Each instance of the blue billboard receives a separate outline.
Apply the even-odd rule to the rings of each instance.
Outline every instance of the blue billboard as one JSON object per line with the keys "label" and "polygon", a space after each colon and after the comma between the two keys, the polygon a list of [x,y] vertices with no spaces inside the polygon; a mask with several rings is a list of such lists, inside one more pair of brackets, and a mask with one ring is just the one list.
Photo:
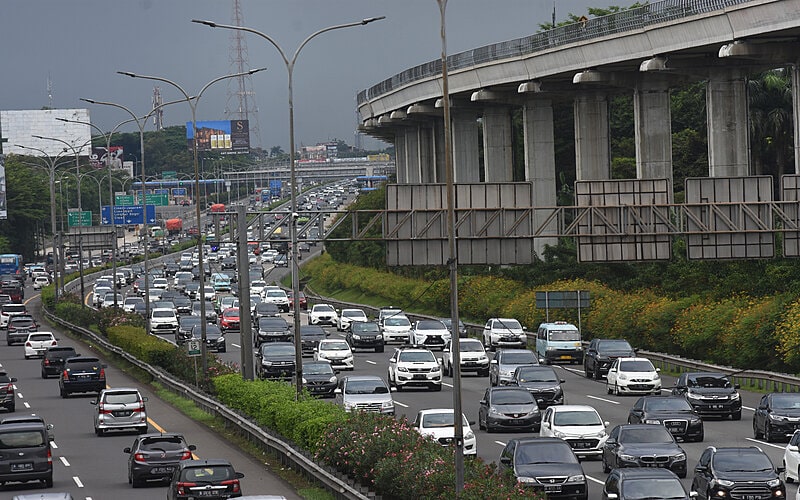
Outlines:
{"label": "blue billboard", "polygon": [[270,195],[277,198],[281,197],[282,191],[282,180],[270,180],[269,183],[270,191]]}
{"label": "blue billboard", "polygon": [[[114,205],[114,219],[113,224],[118,225],[140,225],[144,224],[142,205]],[[102,206],[101,211],[101,225],[108,225],[112,224],[110,214],[110,206]],[[156,211],[154,205],[146,205],[147,224],[155,224],[156,220]]]}

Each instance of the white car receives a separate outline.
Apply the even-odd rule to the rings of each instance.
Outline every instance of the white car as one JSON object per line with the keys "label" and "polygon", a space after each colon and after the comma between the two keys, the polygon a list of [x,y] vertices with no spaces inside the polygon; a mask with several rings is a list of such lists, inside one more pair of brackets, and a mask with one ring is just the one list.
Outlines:
{"label": "white car", "polygon": [[560,438],[568,442],[576,455],[580,458],[602,455],[602,449],[607,438],[606,428],[610,422],[603,421],[595,408],[587,405],[559,405],[549,407],[543,412],[540,428],[540,437],[555,437]]}
{"label": "white car", "polygon": [[169,286],[168,280],[165,278],[154,278],[150,286],[152,288],[160,289],[163,290],[167,290]]}
{"label": "white car", "polygon": [[103,296],[102,305],[103,308],[114,307],[115,301],[115,295],[117,300],[116,302],[118,307],[122,307],[121,306],[124,300],[123,296],[120,292],[109,291]]}
{"label": "white car", "polygon": [[334,307],[328,304],[314,304],[308,314],[308,325],[320,325],[324,324],[332,326],[338,326],[338,316]]}
{"label": "white car", "polygon": [[[448,446],[453,442],[455,433],[454,422],[454,413],[453,409],[424,409],[419,411],[412,425],[421,434],[425,436],[430,436],[436,441],[443,446]],[[462,434],[464,440],[463,451],[464,455],[477,455],[477,444],[476,437],[466,417],[462,413],[462,419],[463,423]]]}
{"label": "white car", "polygon": [[156,308],[151,311],[148,328],[148,332],[152,334],[162,334],[160,333],[176,334],[178,329],[179,324],[177,316],[173,309],[165,308]]}
{"label": "white car", "polygon": [[44,353],[49,347],[58,345],[58,339],[50,332],[35,332],[33,333],[29,333],[24,345],[24,355],[25,359],[29,359],[33,357],[42,357]]}
{"label": "white car", "polygon": [[361,309],[354,309],[349,308],[345,309],[341,309],[338,319],[337,331],[346,331],[349,329],[352,322],[368,322],[368,318],[365,312]]}
{"label": "white car", "polygon": [[103,303],[103,299],[107,293],[113,291],[111,287],[95,287],[93,291],[93,305],[96,307],[102,307]]}
{"label": "white car", "polygon": [[451,341],[451,332],[440,320],[423,319],[415,321],[412,328],[409,332],[408,343],[412,345],[443,349],[446,344]]}
{"label": "white car", "polygon": [[499,347],[512,347],[525,348],[527,344],[527,338],[526,329],[522,326],[518,320],[511,318],[490,318],[485,325],[483,331],[483,344],[493,352]]}
{"label": "white car", "polygon": [[264,302],[273,304],[277,305],[279,309],[283,312],[289,312],[289,299],[285,291],[279,288],[266,288],[264,294]]}
{"label": "white car", "polygon": [[391,387],[396,387],[398,391],[407,386],[418,387],[426,387],[434,391],[440,391],[442,386],[442,375],[441,364],[429,349],[416,347],[397,348],[389,361],[388,374],[388,381]]}
{"label": "white car", "polygon": [[398,314],[396,315],[388,316],[378,322],[379,324],[383,335],[386,342],[399,341],[402,343],[407,342],[412,325],[409,319],[403,314]]}
{"label": "white car", "polygon": [[7,303],[0,306],[0,328],[7,328],[11,317],[16,315],[23,314],[27,314],[27,310],[24,304],[11,303]]}
{"label": "white car", "polygon": [[263,253],[262,258],[264,262],[273,262],[275,258],[278,254],[278,251],[275,249],[268,249]]}
{"label": "white car", "polygon": [[785,447],[783,459],[783,465],[785,468],[785,472],[786,482],[800,482],[800,430],[796,430]]}
{"label": "white car", "polygon": [[140,303],[144,303],[144,299],[142,297],[134,296],[126,297],[122,305],[123,311],[132,313],[135,312],[136,304]]}
{"label": "white car", "polygon": [[262,295],[264,290],[267,285],[266,281],[260,280],[255,280],[250,283],[250,289],[252,294]]}
{"label": "white car", "polygon": [[46,276],[36,276],[33,280],[33,286],[34,290],[39,290],[49,285],[50,281],[48,277]]}
{"label": "white car", "polygon": [[660,394],[662,386],[660,375],[660,369],[655,368],[648,358],[629,357],[627,358],[618,358],[614,361],[609,369],[606,386],[607,393],[616,395],[627,394]]}
{"label": "white car", "polygon": [[[459,338],[460,368],[462,373],[471,371],[482,377],[489,376],[489,371],[490,361],[483,345],[480,340],[471,338]],[[444,374],[453,377],[453,369],[452,342],[448,342],[443,349],[442,361]]]}
{"label": "white car", "polygon": [[330,362],[333,368],[339,370],[354,370],[354,358],[353,353],[349,345],[344,340],[332,339],[323,339],[318,344],[314,356],[314,361],[326,361]]}

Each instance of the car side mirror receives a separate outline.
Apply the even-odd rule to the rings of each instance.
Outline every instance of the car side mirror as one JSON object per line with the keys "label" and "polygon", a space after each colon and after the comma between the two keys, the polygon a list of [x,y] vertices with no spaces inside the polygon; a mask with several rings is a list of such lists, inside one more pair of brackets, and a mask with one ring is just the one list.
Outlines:
{"label": "car side mirror", "polygon": [[93,405],[97,405],[98,403],[98,401],[96,400],[91,400],[90,399],[89,404]]}
{"label": "car side mirror", "polygon": [[15,377],[11,377],[10,380],[12,382],[17,382],[17,378]]}
{"label": "car side mirror", "polygon": [[442,365],[443,364],[443,360],[441,358],[437,358],[437,361],[439,365]]}
{"label": "car side mirror", "polygon": [[797,452],[800,450],[797,445],[791,445],[791,444],[787,446],[787,451],[793,452]]}
{"label": "car side mirror", "polygon": [[560,379],[560,383],[563,383],[561,384],[565,383],[565,379]]}
{"label": "car side mirror", "polygon": [[498,360],[494,359],[493,358],[490,362],[490,364],[496,365],[498,364]]}
{"label": "car side mirror", "polygon": [[240,479],[245,477],[244,473],[240,472],[236,472],[234,476],[236,479]]}
{"label": "car side mirror", "polygon": [[195,451],[197,449],[196,445],[189,445],[188,448],[191,451]]}
{"label": "car side mirror", "polygon": [[397,391],[397,387],[393,386],[390,388],[390,392],[395,392]]}
{"label": "car side mirror", "polygon": [[619,498],[617,494],[615,493],[610,493],[610,492],[606,494],[606,498],[609,500],[615,500]]}
{"label": "car side mirror", "polygon": [[608,445],[612,445],[616,444],[616,439],[612,438],[608,438],[606,441],[607,446]]}
{"label": "car side mirror", "polygon": [[132,450],[131,449],[130,447],[125,447],[123,450],[124,453],[130,454]]}
{"label": "car side mirror", "polygon": [[336,388],[335,390],[334,388],[334,394],[342,394],[342,390],[340,388]]}
{"label": "car side mirror", "polygon": [[734,389],[738,389],[736,390],[740,389],[740,384],[735,384],[734,387]]}
{"label": "car side mirror", "polygon": [[783,473],[786,471],[786,467],[782,466],[779,466],[775,468],[776,473],[779,474]]}
{"label": "car side mirror", "polygon": [[470,425],[475,425],[476,423],[475,421],[469,420],[468,423]]}
{"label": "car side mirror", "polygon": [[707,467],[705,465],[698,464],[695,468],[695,472],[703,472],[707,471]]}
{"label": "car side mirror", "polygon": [[481,399],[479,402],[479,404],[484,405],[486,405],[486,401],[485,399]]}
{"label": "car side mirror", "polygon": [[656,372],[659,373],[661,372],[661,369],[660,368],[656,368]]}
{"label": "car side mirror", "polygon": [[694,491],[692,491],[689,493],[689,497],[692,498],[698,498],[699,495],[698,492]]}
{"label": "car side mirror", "polygon": [[148,401],[148,397],[147,396],[143,396],[145,397],[142,397],[142,400],[143,402],[147,402]]}
{"label": "car side mirror", "polygon": [[603,424],[606,428],[607,427],[611,424],[607,421],[604,421]]}
{"label": "car side mirror", "polygon": [[506,465],[511,465],[511,458],[506,456],[501,456],[500,459],[500,463]]}

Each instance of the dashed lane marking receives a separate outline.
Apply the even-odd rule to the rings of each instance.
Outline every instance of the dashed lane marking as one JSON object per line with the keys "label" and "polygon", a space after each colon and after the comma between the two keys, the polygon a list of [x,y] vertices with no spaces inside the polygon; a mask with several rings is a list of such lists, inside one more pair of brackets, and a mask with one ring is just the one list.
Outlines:
{"label": "dashed lane marking", "polygon": [[597,400],[617,405],[618,405],[622,404],[619,402],[603,398],[591,395],[587,395],[586,397],[588,398]]}
{"label": "dashed lane marking", "polygon": [[764,445],[772,447],[778,449],[783,450],[785,449],[785,445],[781,446],[782,445],[778,445],[764,441],[747,437],[749,438],[744,438],[747,440],[756,443],[760,445]]}
{"label": "dashed lane marking", "polygon": [[61,462],[62,462],[65,467],[69,467],[70,465],[71,464],[67,461],[66,457],[60,456],[59,458]]}
{"label": "dashed lane marking", "polygon": [[365,360],[365,362],[370,364],[377,365],[377,362],[370,360]]}
{"label": "dashed lane marking", "polygon": [[499,445],[505,447],[507,443],[497,440],[494,441],[494,442]]}
{"label": "dashed lane marking", "polygon": [[395,400],[394,402],[395,404],[405,408],[408,408],[409,406],[405,404],[399,402]]}
{"label": "dashed lane marking", "polygon": [[77,476],[73,476],[72,478],[78,488],[83,488],[84,486],[79,477]]}

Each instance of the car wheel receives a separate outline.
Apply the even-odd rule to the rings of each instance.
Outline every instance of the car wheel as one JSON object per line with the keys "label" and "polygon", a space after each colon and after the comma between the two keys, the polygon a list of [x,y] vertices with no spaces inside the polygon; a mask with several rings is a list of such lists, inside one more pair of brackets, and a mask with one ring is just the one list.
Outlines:
{"label": "car wheel", "polygon": [[138,488],[142,486],[143,484],[142,482],[134,478],[132,478],[129,482],[133,488]]}
{"label": "car wheel", "polygon": [[496,378],[492,378],[490,374],[490,386],[494,387],[498,385],[497,379]]}
{"label": "car wheel", "polygon": [[61,388],[60,391],[60,396],[63,398],[68,398],[69,394],[65,389]]}
{"label": "car wheel", "polygon": [[611,468],[607,463],[605,456],[606,455],[602,455],[601,458],[602,464],[602,468],[604,473],[610,473],[611,469]]}
{"label": "car wheel", "polygon": [[760,439],[762,436],[763,435],[759,432],[757,424],[755,418],[753,421],[753,434],[755,439]]}
{"label": "car wheel", "polygon": [[775,437],[772,431],[770,424],[767,422],[765,422],[764,433],[764,440],[767,442],[771,442],[775,441]]}
{"label": "car wheel", "polygon": [[481,420],[480,415],[480,413],[478,419],[478,424],[479,430],[484,430],[485,428],[484,422]]}
{"label": "car wheel", "polygon": [[138,434],[143,434],[147,433],[148,429],[147,425],[146,425],[138,428],[137,431]]}
{"label": "car wheel", "polygon": [[611,387],[607,382],[606,384],[606,388],[607,394],[613,394],[611,393],[613,392]]}
{"label": "car wheel", "polygon": [[15,412],[15,404],[12,404],[6,407],[6,408],[9,413],[11,413]]}
{"label": "car wheel", "polygon": [[48,377],[45,371],[43,369],[41,372],[41,378],[43,379],[47,379]]}
{"label": "car wheel", "polygon": [[695,437],[694,441],[697,442],[703,442],[704,438],[704,432],[702,432],[697,436]]}
{"label": "car wheel", "polygon": [[104,432],[104,430],[97,427],[95,427],[94,431],[97,437],[103,436]]}
{"label": "car wheel", "polygon": [[442,385],[440,384],[435,384],[432,386],[432,390],[435,392],[440,392],[442,388]]}
{"label": "car wheel", "polygon": [[52,474],[46,477],[44,481],[46,489],[47,488],[52,488],[53,486],[53,479]]}
{"label": "car wheel", "polygon": [[479,372],[479,376],[484,377],[485,377],[489,376],[489,372],[488,368]]}
{"label": "car wheel", "polygon": [[375,350],[376,353],[380,353],[384,352],[384,347],[382,346],[378,347],[376,347]]}
{"label": "car wheel", "polygon": [[593,372],[593,377],[595,380],[599,380],[601,379],[601,375],[600,371],[599,366],[595,366]]}
{"label": "car wheel", "polygon": [[619,396],[620,394],[619,388],[617,383],[615,383],[614,386],[614,395]]}
{"label": "car wheel", "polygon": [[741,420],[741,410],[738,411],[732,414],[732,420],[738,421]]}

